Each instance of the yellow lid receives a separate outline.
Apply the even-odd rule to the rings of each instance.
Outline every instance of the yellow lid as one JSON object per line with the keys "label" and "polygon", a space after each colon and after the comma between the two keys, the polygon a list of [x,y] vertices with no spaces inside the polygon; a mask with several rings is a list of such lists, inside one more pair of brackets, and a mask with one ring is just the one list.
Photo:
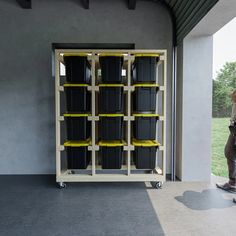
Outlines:
{"label": "yellow lid", "polygon": [[89,138],[88,140],[76,141],[68,141],[64,143],[64,146],[67,147],[82,147],[91,145],[91,141]]}
{"label": "yellow lid", "polygon": [[107,147],[115,147],[124,146],[126,144],[124,140],[110,140],[108,141],[99,141],[98,145],[100,146]]}
{"label": "yellow lid", "polygon": [[87,57],[89,53],[66,53],[62,56],[67,57],[75,56],[78,57],[85,57],[86,56]]}
{"label": "yellow lid", "polygon": [[160,55],[161,54],[149,53],[136,53],[138,54],[133,54],[137,57],[159,57]]}
{"label": "yellow lid", "polygon": [[133,114],[133,116],[138,117],[159,117],[159,114],[147,114],[143,113],[145,114]]}
{"label": "yellow lid", "polygon": [[66,113],[62,116],[67,117],[88,117],[90,115],[92,114],[77,113],[73,113],[69,114],[71,113]]}
{"label": "yellow lid", "polygon": [[109,56],[116,57],[121,57],[125,56],[121,53],[102,53],[98,55],[100,56],[98,57],[105,57]]}
{"label": "yellow lid", "polygon": [[99,117],[122,117],[125,115],[123,114],[99,114]]}
{"label": "yellow lid", "polygon": [[70,83],[66,83],[62,86],[67,87],[86,87],[90,85],[87,84],[76,84]]}
{"label": "yellow lid", "polygon": [[132,143],[134,146],[149,147],[156,147],[160,146],[160,143],[156,142],[158,141],[152,140],[140,140],[132,139]]}
{"label": "yellow lid", "polygon": [[99,87],[122,87],[125,85],[123,84],[99,84]]}
{"label": "yellow lid", "polygon": [[157,84],[149,84],[145,83],[141,83],[139,84],[135,84],[132,86],[137,87],[158,87],[161,85]]}

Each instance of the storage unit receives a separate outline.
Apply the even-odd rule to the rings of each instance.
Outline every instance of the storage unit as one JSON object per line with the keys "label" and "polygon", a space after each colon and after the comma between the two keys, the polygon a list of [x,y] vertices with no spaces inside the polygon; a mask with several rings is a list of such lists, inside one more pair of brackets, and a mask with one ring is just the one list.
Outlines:
{"label": "storage unit", "polygon": [[66,74],[66,78],[67,82],[74,83],[85,83],[89,84],[91,81],[91,66],[87,59],[87,55],[83,55],[83,53],[81,56],[77,55],[79,56],[64,55],[64,59]]}
{"label": "storage unit", "polygon": [[66,83],[65,85],[64,83],[64,89],[66,97],[66,106],[67,104],[66,110],[69,112],[78,112],[78,113],[82,112],[86,113],[91,111],[91,94],[87,89],[87,85],[85,84],[70,84]]}
{"label": "storage unit", "polygon": [[133,83],[149,83],[156,82],[156,73],[157,63],[159,59],[159,55],[157,54],[149,54],[148,56],[145,54],[136,54],[135,56],[135,60],[132,66],[132,75]]}
{"label": "storage unit", "polygon": [[90,138],[91,138],[91,121],[88,121],[88,115],[90,114],[67,114],[69,113],[65,114],[64,115],[66,123],[67,139],[68,140],[86,140]]}
{"label": "storage unit", "polygon": [[135,147],[135,149],[133,153],[133,158],[135,165],[137,169],[155,169],[156,165],[156,153],[157,149],[160,145],[158,142],[151,140],[140,141],[133,139],[132,143]]}
{"label": "storage unit", "polygon": [[[141,181],[150,181],[160,183],[165,180],[166,159],[166,94],[167,50],[121,50],[57,49],[55,51],[55,64],[56,126],[56,179],[60,187],[65,187],[65,182],[107,182],[116,181],[120,182]],[[132,142],[132,126],[135,122],[140,123],[139,118],[135,113],[142,113],[142,111],[134,112],[132,100],[136,89],[138,101],[142,96],[137,88],[153,88],[156,94],[158,87],[162,103],[158,109],[160,113],[159,122],[162,127],[157,133],[157,140],[161,143],[158,150],[156,146],[146,148],[143,156],[142,147],[136,146]],[[63,137],[61,133],[63,122],[67,122],[68,117],[63,117],[62,113],[62,109],[61,97],[63,93],[70,94],[74,91],[72,87],[76,87],[81,88],[81,91],[74,92],[73,96],[69,96],[69,114],[82,113],[92,113],[86,117],[91,124],[91,144],[77,147],[62,145]],[[77,55],[86,54],[88,60],[91,65],[91,84],[89,85],[74,83],[63,87],[60,75],[60,68],[64,54],[70,54]],[[133,63],[137,58],[138,54],[144,54],[148,57],[151,54],[159,55],[158,69],[159,73],[157,79],[154,84],[132,84],[131,73]],[[99,62],[101,55],[105,56],[118,53],[123,55],[124,64],[126,69],[126,80],[125,85],[121,83],[106,82],[106,84],[99,84],[101,83],[98,71],[100,69]],[[81,156],[83,160],[80,164],[76,164],[65,166],[63,152],[66,152],[68,157]],[[81,168],[82,167],[87,169],[73,172],[71,167]],[[113,139],[109,140],[109,144],[114,146],[108,146],[107,141],[101,140],[101,137]],[[116,138],[124,137],[125,143],[120,139],[118,147]],[[113,122],[106,123],[111,116],[115,116]],[[151,113],[156,114],[155,108],[152,112],[148,111],[144,113],[150,114]],[[147,137],[151,137],[153,134],[149,129]],[[140,137],[140,130],[136,130],[137,137]],[[133,153],[136,159],[135,164],[132,161]],[[125,129],[120,129],[120,123],[124,125]],[[149,160],[141,160],[148,155]],[[154,159],[159,161],[153,165]],[[148,125],[153,126],[153,120]],[[87,132],[81,136],[87,137]],[[90,97],[92,103],[88,102]],[[146,153],[148,149],[151,154]],[[138,168],[149,168],[144,170]],[[160,82],[160,86],[155,83]],[[100,127],[104,127],[101,132]],[[83,109],[78,108],[80,105]],[[84,110],[91,110],[91,112],[86,111]],[[155,153],[152,149],[157,150]],[[91,96],[87,95],[91,92]],[[73,148],[81,148],[77,150]],[[67,159],[72,161],[72,158]]]}
{"label": "storage unit", "polygon": [[85,140],[87,141],[74,142],[76,141],[68,141],[64,143],[65,149],[66,147],[67,157],[67,168],[70,169],[86,169],[88,166],[91,160],[91,153],[92,152],[88,151],[88,147],[91,143],[90,140]]}
{"label": "storage unit", "polygon": [[123,85],[121,84],[99,84],[99,113],[123,113],[124,105]]}
{"label": "storage unit", "polygon": [[99,56],[99,60],[101,69],[101,73],[102,83],[122,83],[122,71],[123,59],[123,55],[121,54],[103,54]]}
{"label": "storage unit", "polygon": [[121,169],[123,156],[123,147],[125,144],[125,142],[123,141],[100,141],[98,145],[100,146],[100,153],[102,169]]}
{"label": "storage unit", "polygon": [[132,95],[133,101],[133,110],[137,112],[155,112],[156,108],[156,96],[159,86],[156,84],[137,84],[133,86],[135,86],[135,90]]}
{"label": "storage unit", "polygon": [[124,115],[122,114],[99,114],[99,138],[102,140],[122,140],[123,138],[123,123]]}
{"label": "storage unit", "polygon": [[133,123],[133,138],[137,139],[138,140],[155,140],[156,138],[156,122],[159,118],[159,115],[157,114],[134,114],[132,115],[136,118],[135,119]]}

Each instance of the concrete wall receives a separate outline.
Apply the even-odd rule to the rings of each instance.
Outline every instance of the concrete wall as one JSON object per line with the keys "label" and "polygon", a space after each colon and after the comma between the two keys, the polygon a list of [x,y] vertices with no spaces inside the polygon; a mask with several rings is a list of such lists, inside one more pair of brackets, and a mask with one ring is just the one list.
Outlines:
{"label": "concrete wall", "polygon": [[[171,91],[171,66],[172,38],[171,21],[166,11],[155,2],[137,1],[137,10],[133,11],[128,10],[124,0],[111,1],[105,0],[91,1],[91,10],[85,10],[79,5],[81,1],[73,0],[43,0],[33,1],[33,10],[24,10],[19,7],[15,0],[0,0],[0,10],[1,34],[0,41],[0,105],[1,109],[0,116],[0,174],[38,174],[55,172],[55,144],[54,109],[54,81],[51,75],[51,46],[52,42],[69,43],[134,43],[137,49],[168,49],[168,91]],[[167,143],[170,144],[170,140],[171,95],[168,95],[168,118]],[[167,155],[168,157],[167,170],[170,170],[170,145],[168,145]]]}
{"label": "concrete wall", "polygon": [[178,162],[177,167],[177,176],[184,181],[209,181],[211,174],[211,124],[212,102],[212,67],[213,43],[212,36],[206,36],[202,37],[189,37],[185,38],[182,45],[180,45],[178,52],[179,53],[178,74],[177,99],[178,111],[177,117],[178,117],[177,135],[178,145],[177,158]]}

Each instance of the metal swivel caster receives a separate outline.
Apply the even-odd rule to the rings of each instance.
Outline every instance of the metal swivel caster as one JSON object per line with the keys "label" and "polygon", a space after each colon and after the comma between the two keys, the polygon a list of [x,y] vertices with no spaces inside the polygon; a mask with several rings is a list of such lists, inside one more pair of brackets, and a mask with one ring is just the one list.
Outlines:
{"label": "metal swivel caster", "polygon": [[66,188],[66,183],[63,182],[59,182],[58,185],[59,188],[61,189]]}
{"label": "metal swivel caster", "polygon": [[163,182],[159,181],[157,182],[151,182],[152,187],[157,189],[161,189],[163,184]]}

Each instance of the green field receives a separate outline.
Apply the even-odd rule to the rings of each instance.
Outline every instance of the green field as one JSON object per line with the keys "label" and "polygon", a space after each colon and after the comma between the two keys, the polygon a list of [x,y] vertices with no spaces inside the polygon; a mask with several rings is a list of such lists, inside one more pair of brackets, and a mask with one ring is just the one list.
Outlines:
{"label": "green field", "polygon": [[215,175],[219,176],[228,177],[228,173],[226,159],[224,155],[224,149],[229,133],[228,127],[230,118],[213,118],[212,121],[212,173]]}

